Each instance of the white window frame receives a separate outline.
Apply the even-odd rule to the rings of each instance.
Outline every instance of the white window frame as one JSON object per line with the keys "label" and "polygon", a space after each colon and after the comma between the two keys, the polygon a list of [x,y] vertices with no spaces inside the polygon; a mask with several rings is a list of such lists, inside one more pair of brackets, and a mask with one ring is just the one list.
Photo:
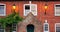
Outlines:
{"label": "white window frame", "polygon": [[25,5],[31,5],[29,4],[24,4],[23,10],[24,8],[24,14],[23,12],[24,16],[26,16],[25,13],[26,13],[25,10]]}
{"label": "white window frame", "polygon": [[60,23],[55,23],[55,32],[56,32],[56,24],[60,24]]}
{"label": "white window frame", "polygon": [[[31,11],[31,5],[36,5],[36,12],[37,10],[37,4],[24,4],[23,8],[24,10],[24,14],[23,12],[24,16],[26,16],[25,13],[25,5],[30,5],[30,13]],[[38,15],[33,15],[36,16]]]}
{"label": "white window frame", "polygon": [[[30,4],[32,5],[36,5],[36,13],[37,11],[37,4]],[[37,16],[37,14],[34,15],[32,12],[32,14],[35,16]]]}
{"label": "white window frame", "polygon": [[0,16],[6,16],[6,4],[0,3],[0,5],[4,5],[4,14],[0,14]]}
{"label": "white window frame", "polygon": [[[44,23],[43,27],[44,31],[45,32],[49,32],[49,24],[48,23]],[[48,31],[45,31],[45,24],[48,24]]]}
{"label": "white window frame", "polygon": [[55,16],[60,16],[60,14],[56,14],[56,5],[60,5],[60,4],[54,4]]}

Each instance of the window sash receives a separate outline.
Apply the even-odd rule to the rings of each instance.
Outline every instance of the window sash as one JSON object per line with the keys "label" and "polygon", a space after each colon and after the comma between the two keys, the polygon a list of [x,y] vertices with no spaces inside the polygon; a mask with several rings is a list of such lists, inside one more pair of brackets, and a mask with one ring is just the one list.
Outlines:
{"label": "window sash", "polygon": [[13,28],[12,32],[16,32],[17,27],[16,23],[13,23],[12,26],[12,30]]}
{"label": "window sash", "polygon": [[[4,4],[0,3],[0,16],[6,16],[6,4]],[[2,7],[2,8],[1,9],[1,7]]]}
{"label": "window sash", "polygon": [[49,32],[49,24],[48,23],[44,23],[44,32]]}
{"label": "window sash", "polygon": [[60,16],[60,4],[55,4],[55,16]]}
{"label": "window sash", "polygon": [[37,16],[37,5],[35,4],[31,4],[31,11],[34,16]]}
{"label": "window sash", "polygon": [[55,32],[60,32],[60,23],[56,23],[55,26]]}
{"label": "window sash", "polygon": [[28,4],[24,4],[24,16],[27,16],[30,11],[30,7],[29,9],[25,9],[25,6],[28,6],[26,5],[31,6]]}

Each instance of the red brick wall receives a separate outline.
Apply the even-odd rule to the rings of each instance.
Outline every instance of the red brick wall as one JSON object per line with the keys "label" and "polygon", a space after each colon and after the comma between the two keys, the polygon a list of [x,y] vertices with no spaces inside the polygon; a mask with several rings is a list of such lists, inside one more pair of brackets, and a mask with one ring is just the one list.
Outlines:
{"label": "red brick wall", "polygon": [[[60,2],[52,2],[54,1],[47,2],[48,6],[48,10],[47,8],[46,13],[48,14],[44,15],[44,10],[45,12],[44,6],[46,2],[36,1],[32,1],[33,4],[37,4],[37,9],[38,15],[36,16],[37,20],[38,18],[40,22],[41,21],[43,25],[45,19],[47,19],[47,20],[49,24],[49,31],[52,32],[56,32],[54,31],[55,29],[55,23],[59,23],[58,22],[60,23],[60,16],[54,16],[54,11],[55,13],[54,8],[54,4],[60,4]],[[11,14],[13,9],[12,10],[12,6],[15,2],[16,6],[16,12],[20,11],[19,12],[19,15],[24,18],[23,11],[23,5],[30,2],[26,1],[22,1],[10,2],[3,2],[5,1],[1,2],[0,3],[2,3],[6,4],[6,16],[10,14]]]}

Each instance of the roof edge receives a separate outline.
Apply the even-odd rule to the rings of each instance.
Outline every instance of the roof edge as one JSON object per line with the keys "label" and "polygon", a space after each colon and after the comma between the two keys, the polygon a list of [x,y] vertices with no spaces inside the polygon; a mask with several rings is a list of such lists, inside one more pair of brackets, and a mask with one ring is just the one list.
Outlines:
{"label": "roof edge", "polygon": [[0,0],[1,1],[60,1],[60,0]]}

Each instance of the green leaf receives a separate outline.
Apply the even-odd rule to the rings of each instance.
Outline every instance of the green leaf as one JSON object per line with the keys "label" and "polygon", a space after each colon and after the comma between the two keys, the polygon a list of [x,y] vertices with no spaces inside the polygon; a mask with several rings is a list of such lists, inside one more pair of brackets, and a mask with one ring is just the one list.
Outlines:
{"label": "green leaf", "polygon": [[14,13],[11,14],[4,18],[0,18],[0,23],[4,23],[1,25],[4,26],[5,29],[6,25],[6,24],[17,23],[18,23],[18,22],[23,20],[23,18],[19,16],[19,14],[14,12]]}

